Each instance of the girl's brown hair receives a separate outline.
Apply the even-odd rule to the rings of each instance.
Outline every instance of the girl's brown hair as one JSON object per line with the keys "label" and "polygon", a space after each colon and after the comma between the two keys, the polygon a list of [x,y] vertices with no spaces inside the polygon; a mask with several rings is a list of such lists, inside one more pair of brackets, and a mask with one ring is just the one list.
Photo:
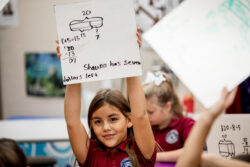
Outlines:
{"label": "girl's brown hair", "polygon": [[[104,148],[104,145],[98,141],[98,140],[95,134],[91,125],[91,119],[94,112],[100,108],[105,104],[109,104],[115,107],[116,107],[127,119],[130,114],[130,106],[128,102],[119,90],[109,89],[105,89],[98,92],[92,101],[89,107],[88,114],[88,124],[90,131],[90,135],[91,139],[95,140],[99,144],[101,148]],[[126,150],[131,160],[133,167],[139,167],[139,164],[134,151],[131,147],[132,144],[134,139],[134,136],[132,127],[130,128],[128,128],[127,135],[128,138],[131,138],[130,142],[126,145]]]}
{"label": "girl's brown hair", "polygon": [[149,83],[148,83],[143,86],[146,98],[147,99],[152,97],[153,96],[157,96],[158,101],[159,105],[163,107],[167,102],[171,102],[171,112],[175,115],[179,117],[183,117],[183,112],[182,114],[183,108],[180,102],[180,101],[173,84],[170,78],[166,73],[159,71],[157,72],[154,73],[154,74],[157,78],[160,74],[161,75],[165,78],[165,81],[162,81],[160,85],[158,87],[153,81]]}
{"label": "girl's brown hair", "polygon": [[25,155],[21,148],[20,148],[14,140],[5,138],[1,138],[3,139],[0,139],[0,166],[3,167],[26,167],[27,165],[27,160]]}

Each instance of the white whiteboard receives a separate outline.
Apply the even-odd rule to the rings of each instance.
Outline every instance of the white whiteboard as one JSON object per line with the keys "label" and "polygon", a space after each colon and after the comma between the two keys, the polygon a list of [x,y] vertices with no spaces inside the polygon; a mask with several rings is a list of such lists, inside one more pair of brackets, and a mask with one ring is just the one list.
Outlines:
{"label": "white whiteboard", "polygon": [[250,122],[250,114],[223,114],[217,119],[212,127],[209,135],[207,141],[208,152],[216,154],[225,157],[234,157],[235,155],[242,154],[250,154],[250,132],[249,128]]}
{"label": "white whiteboard", "polygon": [[68,84],[100,80],[133,76],[137,76],[142,74],[140,54],[137,42],[136,32],[135,13],[133,5],[133,0],[106,0],[104,1],[87,1],[79,3],[74,3],[55,6],[55,12],[57,28],[59,43],[62,55],[61,62],[63,77],[63,83]]}
{"label": "white whiteboard", "polygon": [[145,39],[190,90],[203,105],[208,108],[220,98],[221,90],[225,85],[230,91],[250,75],[250,0],[186,0],[165,17],[144,35]]}

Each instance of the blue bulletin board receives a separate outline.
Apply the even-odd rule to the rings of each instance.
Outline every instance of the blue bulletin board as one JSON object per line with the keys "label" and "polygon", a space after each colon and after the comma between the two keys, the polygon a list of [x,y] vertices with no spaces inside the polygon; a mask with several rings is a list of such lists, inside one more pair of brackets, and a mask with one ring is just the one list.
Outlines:
{"label": "blue bulletin board", "polygon": [[57,161],[57,167],[69,167],[73,166],[74,163],[73,162],[75,158],[72,158],[73,154],[71,146],[69,141],[58,141],[54,142],[19,142],[18,144],[23,150],[26,156],[47,156],[55,158]]}

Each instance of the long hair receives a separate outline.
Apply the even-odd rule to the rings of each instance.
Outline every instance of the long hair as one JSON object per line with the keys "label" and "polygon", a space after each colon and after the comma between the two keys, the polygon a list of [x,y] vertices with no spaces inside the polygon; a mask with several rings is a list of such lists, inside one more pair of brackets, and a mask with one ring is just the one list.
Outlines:
{"label": "long hair", "polygon": [[174,115],[179,117],[183,117],[183,115],[182,110],[183,112],[183,107],[176,92],[175,88],[170,78],[166,73],[159,71],[154,74],[155,75],[162,75],[165,79],[165,81],[162,81],[160,85],[157,86],[153,81],[149,83],[146,84],[145,83],[143,87],[145,94],[147,100],[153,96],[157,96],[158,102],[161,107],[163,107],[167,102],[171,102],[171,111]]}
{"label": "long hair", "polygon": [[[131,110],[130,111],[130,106],[128,102],[119,90],[109,89],[104,89],[100,91],[99,91],[94,98],[91,103],[89,107],[88,114],[88,124],[90,131],[90,138],[96,141],[100,146],[102,148],[105,146],[100,142],[98,140],[91,125],[91,120],[93,113],[104,105],[107,104],[109,104],[115,107],[127,118],[129,117]],[[139,167],[139,164],[135,153],[133,149],[131,149],[131,146],[134,139],[133,129],[132,127],[127,129],[127,137],[132,139],[130,141],[126,146],[126,151],[128,154],[134,167]]]}
{"label": "long hair", "polygon": [[14,140],[5,138],[1,138],[3,139],[0,139],[0,166],[3,167],[26,167],[27,163],[27,160],[25,155],[21,148],[20,148]]}

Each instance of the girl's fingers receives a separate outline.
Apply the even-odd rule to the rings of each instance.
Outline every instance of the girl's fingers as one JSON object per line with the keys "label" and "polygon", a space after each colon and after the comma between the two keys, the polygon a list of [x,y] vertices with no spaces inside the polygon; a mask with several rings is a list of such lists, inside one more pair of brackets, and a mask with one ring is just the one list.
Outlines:
{"label": "girl's fingers", "polygon": [[58,55],[60,52],[60,47],[58,45],[56,48]]}
{"label": "girl's fingers", "polygon": [[60,60],[61,55],[59,52],[57,55],[58,60],[59,58]]}
{"label": "girl's fingers", "polygon": [[224,87],[221,94],[221,99],[220,99],[222,103],[225,103],[227,97],[229,93],[228,90]]}
{"label": "girl's fingers", "polygon": [[136,34],[138,38],[138,40],[142,41],[141,40],[141,36],[140,33],[136,32],[138,33]]}
{"label": "girl's fingers", "polygon": [[138,40],[137,41],[139,45],[140,48],[141,46],[141,31],[139,27],[137,27],[137,32],[136,33]]}
{"label": "girl's fingers", "polygon": [[221,102],[224,106],[223,105],[224,109],[225,109],[230,106],[233,102],[237,91],[237,88],[236,88],[230,92],[225,88],[224,87],[222,93],[221,98]]}
{"label": "girl's fingers", "polygon": [[141,47],[141,41],[139,40],[137,40],[139,47]]}
{"label": "girl's fingers", "polygon": [[61,56],[59,43],[57,39],[56,42],[58,44],[56,48],[57,53],[57,57],[59,60]]}
{"label": "girl's fingers", "polygon": [[137,27],[137,32],[141,33],[141,31],[140,27]]}
{"label": "girl's fingers", "polygon": [[221,95],[221,96],[220,100],[215,103],[210,109],[210,111],[211,111],[214,118],[215,118],[223,111],[227,108],[233,103],[237,90],[237,89],[232,90],[234,91],[228,92],[229,91],[225,88],[223,88]]}
{"label": "girl's fingers", "polygon": [[141,32],[139,31],[136,32],[137,37],[141,40]]}
{"label": "girl's fingers", "polygon": [[230,93],[229,91],[226,99],[226,103],[225,101],[226,105],[225,103],[226,107],[226,108],[230,106],[233,102],[235,98],[238,88],[237,86],[235,89],[233,89]]}

